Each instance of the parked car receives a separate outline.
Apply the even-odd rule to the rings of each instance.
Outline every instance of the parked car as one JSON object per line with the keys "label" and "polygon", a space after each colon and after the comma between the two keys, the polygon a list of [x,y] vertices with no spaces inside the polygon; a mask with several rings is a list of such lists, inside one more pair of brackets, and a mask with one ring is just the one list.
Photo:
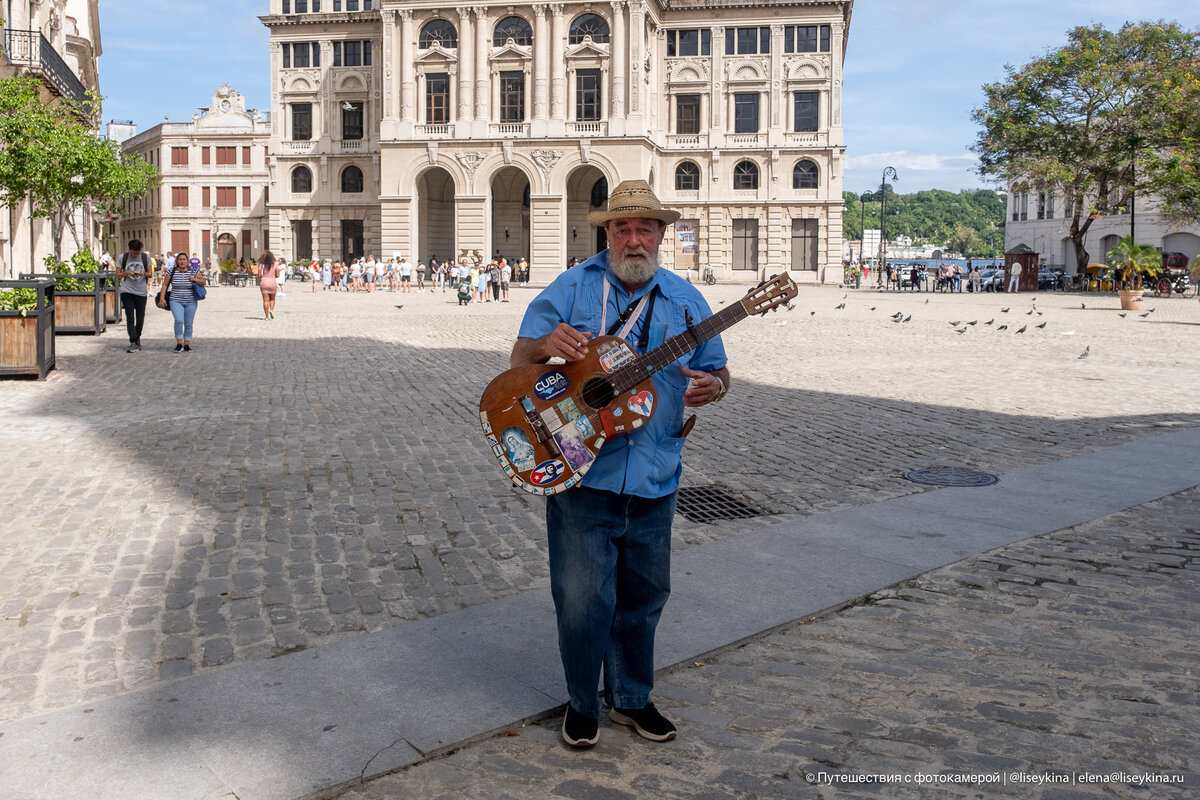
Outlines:
{"label": "parked car", "polygon": [[1003,269],[990,268],[981,270],[981,286],[984,292],[1003,291],[1005,274]]}

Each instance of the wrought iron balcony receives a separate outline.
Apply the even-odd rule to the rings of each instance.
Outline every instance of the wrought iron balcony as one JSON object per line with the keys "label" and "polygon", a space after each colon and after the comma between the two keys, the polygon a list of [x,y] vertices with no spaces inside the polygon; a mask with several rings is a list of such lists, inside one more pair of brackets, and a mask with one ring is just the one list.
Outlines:
{"label": "wrought iron balcony", "polygon": [[52,45],[39,31],[29,30],[5,29],[5,53],[10,64],[25,66],[42,78],[61,96],[83,103],[87,100],[86,89],[82,82]]}

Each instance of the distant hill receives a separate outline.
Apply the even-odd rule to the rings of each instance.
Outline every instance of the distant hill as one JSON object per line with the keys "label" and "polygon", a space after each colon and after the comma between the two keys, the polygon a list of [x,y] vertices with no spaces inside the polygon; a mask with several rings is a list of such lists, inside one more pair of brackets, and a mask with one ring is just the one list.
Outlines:
{"label": "distant hill", "polygon": [[[888,183],[886,209],[887,216],[886,227],[888,239],[894,241],[897,236],[906,235],[916,242],[927,242],[965,252],[968,256],[988,257],[1003,250],[1006,197],[988,189],[964,190],[956,193],[944,190],[927,190],[909,194],[897,194]],[[844,192],[843,237],[848,240],[861,240],[863,225],[868,229],[878,229],[880,225],[880,195],[878,191],[867,195],[865,203],[854,192]]]}

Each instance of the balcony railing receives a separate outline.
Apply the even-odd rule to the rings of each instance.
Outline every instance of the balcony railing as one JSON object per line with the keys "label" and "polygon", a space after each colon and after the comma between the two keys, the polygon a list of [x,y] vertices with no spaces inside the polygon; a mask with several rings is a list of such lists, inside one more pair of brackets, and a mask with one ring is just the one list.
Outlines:
{"label": "balcony railing", "polygon": [[452,133],[452,126],[448,124],[425,124],[416,126],[417,133],[428,138],[449,138]]}
{"label": "balcony railing", "polygon": [[39,31],[27,30],[5,29],[5,51],[9,63],[27,67],[39,74],[62,96],[83,104],[87,99],[86,89],[84,85],[49,41]]}
{"label": "balcony railing", "polygon": [[297,154],[302,154],[314,151],[316,146],[316,142],[312,140],[286,140],[282,142],[284,149],[290,153]]}
{"label": "balcony railing", "polygon": [[667,146],[670,148],[693,149],[705,149],[708,145],[708,134],[668,134],[667,139]]}
{"label": "balcony railing", "polygon": [[363,151],[365,148],[363,139],[344,139],[337,141],[339,152],[344,153],[355,153]]}
{"label": "balcony railing", "polygon": [[529,135],[529,123],[507,123],[496,123],[491,126],[493,135],[504,137],[525,137]]}

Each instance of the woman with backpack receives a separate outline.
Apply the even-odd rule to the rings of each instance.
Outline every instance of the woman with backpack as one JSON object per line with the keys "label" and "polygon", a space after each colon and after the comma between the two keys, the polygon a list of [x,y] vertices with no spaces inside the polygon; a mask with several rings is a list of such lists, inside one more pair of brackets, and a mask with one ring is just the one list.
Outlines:
{"label": "woman with backpack", "polygon": [[199,297],[196,286],[204,286],[206,281],[198,266],[192,268],[186,253],[181,252],[176,255],[174,266],[168,267],[158,297],[157,306],[170,310],[174,319],[174,332],[177,343],[175,349],[176,353],[191,352],[190,343],[193,332],[193,323]]}

